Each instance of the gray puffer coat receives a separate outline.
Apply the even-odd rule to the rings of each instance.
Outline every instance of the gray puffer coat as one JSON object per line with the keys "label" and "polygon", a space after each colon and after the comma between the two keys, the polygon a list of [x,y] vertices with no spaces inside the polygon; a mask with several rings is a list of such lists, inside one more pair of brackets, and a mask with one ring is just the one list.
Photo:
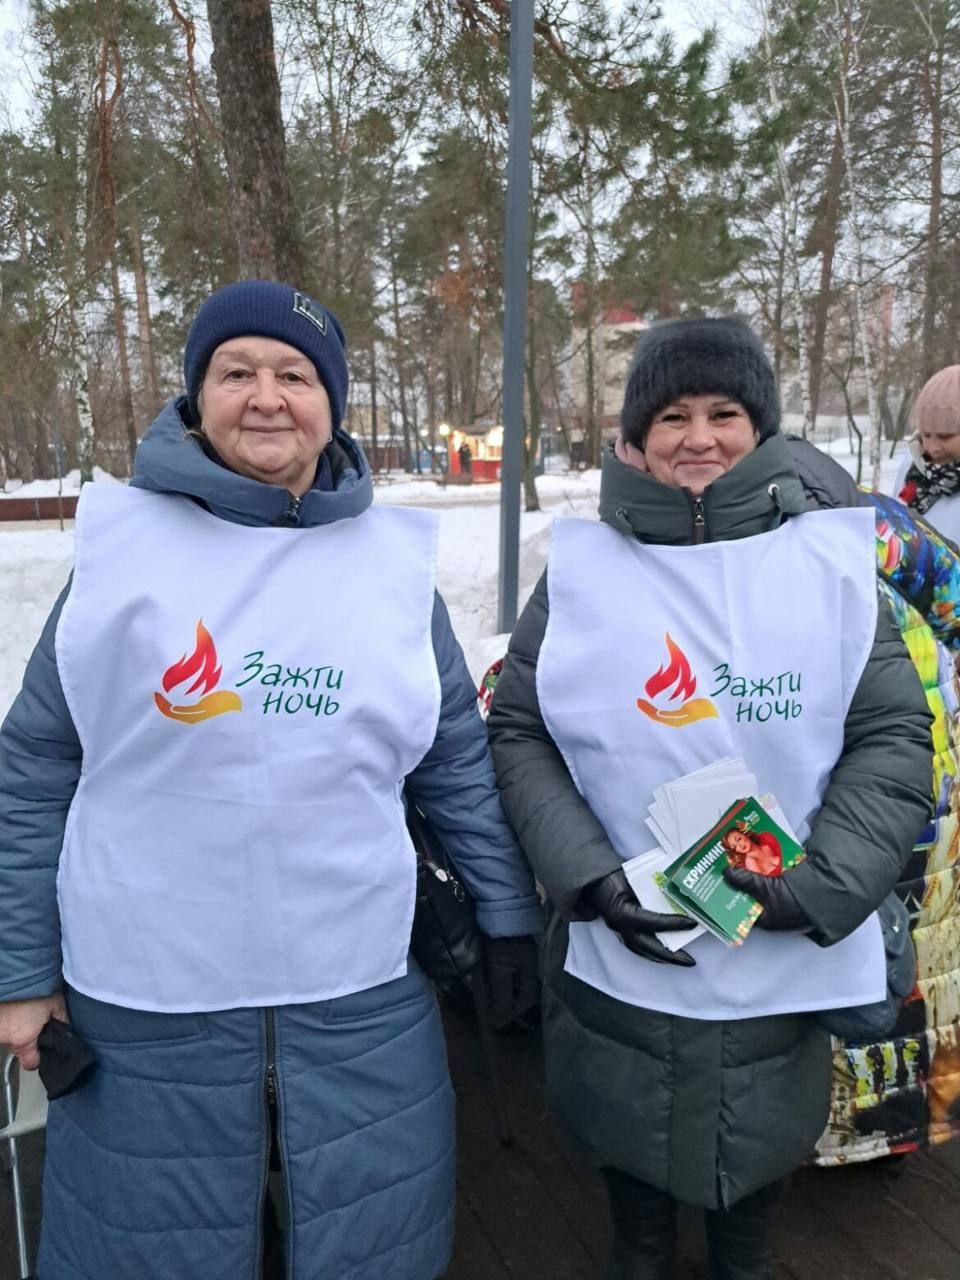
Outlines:
{"label": "gray puffer coat", "polygon": [[[539,711],[535,672],[550,608],[544,575],[516,626],[493,699],[488,726],[504,807],[552,907],[546,947],[544,1012],[549,1103],[598,1164],[618,1168],[697,1206],[726,1207],[795,1168],[810,1154],[826,1122],[831,1082],[830,1037],[811,1014],[769,1016],[725,1022],[681,1018],[623,1004],[564,972],[569,919],[585,916],[577,906],[582,887],[616,869],[622,861],[578,791]],[[822,946],[850,934],[892,889],[930,810],[931,755],[930,716],[919,680],[887,609],[881,602],[875,643],[846,718],[843,749],[806,845],[808,858],[791,872],[791,885]],[[741,538],[770,531],[783,520],[818,505],[802,488],[783,436],[773,436],[710,486],[704,495],[705,540]],[[695,540],[691,495],[624,465],[610,451],[603,460],[599,517],[626,536],[660,544],[683,545]]]}

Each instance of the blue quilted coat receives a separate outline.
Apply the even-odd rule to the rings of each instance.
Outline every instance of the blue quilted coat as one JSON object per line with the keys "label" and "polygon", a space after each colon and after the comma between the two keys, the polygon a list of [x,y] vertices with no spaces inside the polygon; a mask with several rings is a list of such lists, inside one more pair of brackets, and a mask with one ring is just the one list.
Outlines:
{"label": "blue quilted coat", "polygon": [[[452,1096],[435,998],[413,960],[406,976],[367,991],[315,1004],[191,1014],[152,1013],[113,1006],[67,990],[70,1019],[96,1052],[97,1068],[88,1084],[50,1106],[38,1280],[259,1280],[264,1202],[271,1159],[271,1109],[277,1116],[276,1143],[284,1190],[287,1280],[436,1280],[449,1257],[453,1222],[454,1136]],[[0,1001],[50,994],[61,987],[56,875],[66,816],[81,771],[82,753],[57,674],[54,633],[68,587],[47,623],[0,736]],[[442,689],[437,740],[406,782],[407,790],[444,841],[477,902],[479,924],[491,937],[529,934],[542,926],[533,882],[502,815],[472,682],[439,597],[433,615],[433,642]],[[138,449],[134,484],[156,491],[189,495],[224,520],[249,525],[320,525],[361,515],[373,498],[364,454],[340,431],[326,453],[315,487],[293,509],[286,491],[236,475],[214,462],[184,430],[179,402],[169,403]]]}

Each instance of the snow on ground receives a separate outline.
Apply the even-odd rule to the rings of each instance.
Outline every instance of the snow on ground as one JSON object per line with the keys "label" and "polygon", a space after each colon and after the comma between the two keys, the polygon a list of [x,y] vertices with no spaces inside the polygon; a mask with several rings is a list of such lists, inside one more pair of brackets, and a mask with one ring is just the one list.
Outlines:
{"label": "snow on ground", "polygon": [[[16,480],[8,480],[0,493],[0,498],[33,498],[50,496],[57,497],[60,491],[58,479],[43,479],[24,484]],[[62,481],[62,494],[78,494],[80,490],[80,470],[76,469],[64,475]],[[93,472],[95,482],[118,483],[113,475],[96,466]]]}
{"label": "snow on ground", "polygon": [[[499,534],[499,485],[434,487],[438,494],[423,491],[423,482],[403,482],[377,486],[377,501],[396,504],[440,507],[438,586],[448,606],[455,630],[474,676],[478,681],[489,664],[505,652],[507,636],[495,636],[498,596]],[[542,511],[521,514],[519,577],[521,609],[536,582],[545,562],[553,518],[558,515],[593,516],[596,511],[600,472],[596,470],[578,473],[545,475],[537,481]]]}
{"label": "snow on ground", "polygon": [[[892,493],[897,473],[906,452],[906,445],[899,441],[892,459],[889,455],[889,445],[885,445],[881,460],[881,476],[879,490],[884,493]],[[821,442],[818,447],[832,455],[852,476],[856,477],[856,455],[851,453],[847,436],[842,436],[830,442]],[[868,484],[871,473],[871,468],[867,452],[870,442],[865,440],[862,468],[862,484]]]}
{"label": "snow on ground", "polygon": [[21,683],[26,663],[51,607],[68,576],[73,554],[73,529],[25,530],[22,524],[14,531],[0,533],[0,673],[0,718],[4,716]]}
{"label": "snow on ground", "polygon": [[[432,479],[392,478],[376,484],[376,501],[390,504],[426,506],[438,510],[440,528],[438,582],[474,678],[479,679],[488,665],[506,650],[506,636],[495,636],[499,553],[500,485],[442,486]],[[1,719],[18,690],[29,655],[49,610],[70,573],[73,539],[72,528],[61,533],[57,528],[0,524],[0,713]],[[596,509],[600,471],[550,473],[537,480],[542,511],[521,514],[520,604],[522,608],[544,565],[552,519],[558,515],[594,516]],[[833,442],[828,451],[853,474],[856,466],[845,438]],[[889,492],[900,457],[884,461],[882,488]],[[37,496],[36,485],[53,485],[56,493],[56,481],[41,481],[17,490],[18,495]],[[102,472],[97,479],[113,480]]]}

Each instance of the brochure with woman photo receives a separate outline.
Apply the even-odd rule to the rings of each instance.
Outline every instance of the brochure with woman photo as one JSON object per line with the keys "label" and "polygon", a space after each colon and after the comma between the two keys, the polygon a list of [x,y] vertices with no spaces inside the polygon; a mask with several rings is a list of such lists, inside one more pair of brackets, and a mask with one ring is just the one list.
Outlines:
{"label": "brochure with woman photo", "polygon": [[656,881],[664,895],[679,909],[691,915],[728,945],[741,945],[761,914],[760,904],[751,896],[727,883],[722,873],[729,865],[767,876],[781,876],[805,857],[803,848],[771,815],[755,797],[748,797],[733,804],[706,833],[681,855],[656,875]]}

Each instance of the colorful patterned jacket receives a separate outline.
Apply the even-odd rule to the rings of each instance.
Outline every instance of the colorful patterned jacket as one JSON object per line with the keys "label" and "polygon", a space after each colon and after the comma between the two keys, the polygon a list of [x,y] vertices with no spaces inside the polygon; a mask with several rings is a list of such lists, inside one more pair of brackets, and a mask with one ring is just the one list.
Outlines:
{"label": "colorful patterned jacket", "polygon": [[896,500],[876,494],[866,494],[877,513],[877,550],[881,589],[889,601],[934,713],[934,816],[919,837],[897,890],[911,914],[911,931],[918,962],[918,978],[889,1039],[866,1045],[836,1043],[830,1122],[816,1149],[815,1161],[823,1165],[858,1161],[944,1142],[960,1133],[960,679],[954,662],[960,651],[960,559],[955,548]]}

